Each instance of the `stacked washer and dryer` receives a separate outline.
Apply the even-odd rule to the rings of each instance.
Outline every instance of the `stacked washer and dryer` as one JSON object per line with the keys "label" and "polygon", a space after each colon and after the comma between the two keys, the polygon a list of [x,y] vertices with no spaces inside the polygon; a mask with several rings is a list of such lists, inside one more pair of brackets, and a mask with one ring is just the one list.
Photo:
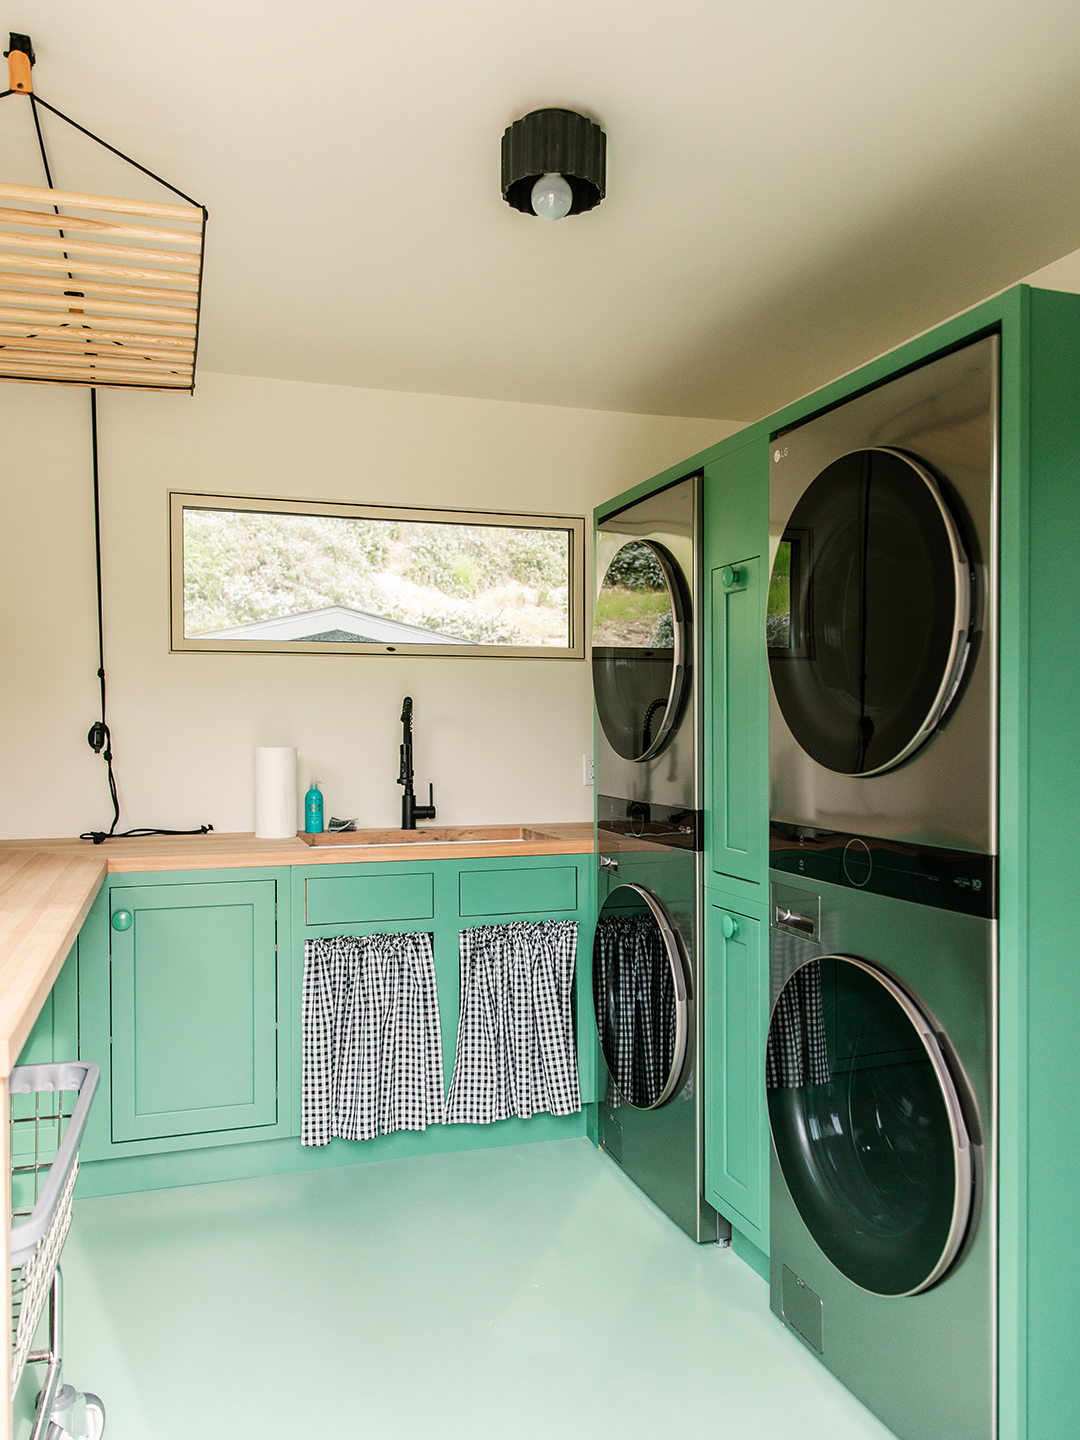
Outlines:
{"label": "stacked washer and dryer", "polygon": [[[996,695],[998,342],[991,336],[915,368],[777,437],[770,456],[770,583],[765,638],[770,675],[770,954],[772,1002],[765,1075],[771,1133],[771,1293],[774,1312],[902,1440],[990,1440],[995,1433],[996,841]],[[730,1228],[703,1199],[704,1126],[697,1063],[701,1048],[699,715],[692,634],[698,594],[697,542],[701,476],[691,476],[603,520],[597,534],[598,595],[593,640],[600,907],[593,958],[594,1005],[603,1056],[598,1141],[636,1183],[696,1241],[727,1237]]]}
{"label": "stacked washer and dryer", "polygon": [[597,532],[597,575],[602,577],[595,610],[592,662],[598,720],[595,762],[598,825],[599,913],[593,952],[593,994],[602,1055],[598,1142],[638,1186],[696,1242],[728,1238],[730,1230],[703,1198],[703,1114],[698,1069],[701,1017],[699,1004],[701,843],[697,680],[694,661],[694,626],[698,587],[697,546],[701,476],[693,474],[602,521]]}
{"label": "stacked washer and dryer", "polygon": [[772,447],[767,645],[771,682],[770,746],[771,1016],[766,1080],[772,1139],[771,1206],[772,1307],[785,1323],[902,1440],[989,1440],[995,1432],[995,1296],[997,339],[991,336],[906,373],[778,437]]}

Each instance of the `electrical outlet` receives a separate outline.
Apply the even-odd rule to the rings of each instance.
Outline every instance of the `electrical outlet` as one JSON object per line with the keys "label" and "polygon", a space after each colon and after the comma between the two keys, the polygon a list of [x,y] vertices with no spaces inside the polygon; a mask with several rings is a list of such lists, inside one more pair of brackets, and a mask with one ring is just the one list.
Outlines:
{"label": "electrical outlet", "polygon": [[592,753],[582,755],[583,780],[582,782],[584,786],[593,786],[595,782],[594,767],[594,757]]}

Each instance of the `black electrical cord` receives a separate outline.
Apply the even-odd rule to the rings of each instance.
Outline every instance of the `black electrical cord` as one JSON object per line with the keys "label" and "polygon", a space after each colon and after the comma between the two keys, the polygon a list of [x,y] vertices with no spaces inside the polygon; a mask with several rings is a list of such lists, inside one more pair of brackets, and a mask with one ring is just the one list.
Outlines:
{"label": "black electrical cord", "polygon": [[[99,844],[110,838],[136,838],[154,835],[179,835],[206,834],[214,829],[210,823],[191,830],[141,828],[117,833],[120,816],[120,807],[114,771],[111,735],[106,716],[106,681],[104,645],[100,496],[99,454],[96,388],[90,387],[94,517],[96,592],[100,699],[100,719],[91,726],[87,738],[90,747],[106,761],[113,818],[109,831],[85,831],[78,837]],[[51,112],[190,203],[196,203],[168,183],[79,125],[31,92],[30,99],[39,151],[48,187],[54,189],[53,182],[37,108],[39,103]],[[54,212],[60,217],[59,208],[54,204]],[[0,93],[0,99],[14,91]],[[61,239],[64,231],[58,227]]]}
{"label": "black electrical cord", "polygon": [[96,596],[99,664],[97,673],[99,681],[101,717],[90,728],[86,739],[94,752],[102,754],[107,766],[109,790],[113,808],[113,818],[110,830],[84,832],[78,837],[99,844],[110,838],[135,838],[156,835],[206,834],[214,829],[210,823],[191,830],[143,828],[118,833],[116,828],[120,818],[120,808],[113,766],[111,734],[106,717],[106,679],[104,649],[99,457],[96,389],[92,387],[90,393],[94,515]]}

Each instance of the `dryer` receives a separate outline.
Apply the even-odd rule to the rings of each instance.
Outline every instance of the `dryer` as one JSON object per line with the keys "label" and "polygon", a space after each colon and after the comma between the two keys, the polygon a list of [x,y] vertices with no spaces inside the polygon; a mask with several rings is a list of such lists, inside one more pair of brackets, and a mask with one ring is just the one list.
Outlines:
{"label": "dryer", "polygon": [[770,583],[766,629],[770,679],[770,816],[779,820],[835,832],[986,853],[996,851],[996,702],[998,339],[992,335],[921,366],[776,437],[770,454]]}
{"label": "dryer", "polygon": [[771,1136],[771,1305],[777,1316],[902,1440],[991,1440],[995,1433],[995,1132],[995,941],[989,858],[873,840],[853,879],[844,873],[844,841],[797,834],[793,828],[774,830],[771,874],[773,1003],[766,1078]]}
{"label": "dryer", "polygon": [[697,540],[700,476],[693,475],[638,501],[600,523],[596,538],[598,588],[591,653],[598,725],[595,766],[600,908],[593,950],[594,1009],[602,1056],[598,1124],[598,1143],[666,1214],[697,1242],[714,1241],[731,1232],[703,1198],[703,1112],[696,1060],[700,1051],[700,817],[698,793],[698,720],[694,622],[697,594]]}

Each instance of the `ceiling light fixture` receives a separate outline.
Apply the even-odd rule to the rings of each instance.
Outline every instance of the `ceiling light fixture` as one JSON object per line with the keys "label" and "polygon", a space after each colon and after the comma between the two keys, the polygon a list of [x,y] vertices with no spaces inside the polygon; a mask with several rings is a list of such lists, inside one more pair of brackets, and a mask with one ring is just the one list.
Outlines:
{"label": "ceiling light fixture", "polygon": [[550,108],[531,112],[507,127],[502,139],[502,195],[510,206],[522,212],[553,220],[594,209],[605,196],[606,166],[606,137],[599,125],[582,115],[566,109]]}

